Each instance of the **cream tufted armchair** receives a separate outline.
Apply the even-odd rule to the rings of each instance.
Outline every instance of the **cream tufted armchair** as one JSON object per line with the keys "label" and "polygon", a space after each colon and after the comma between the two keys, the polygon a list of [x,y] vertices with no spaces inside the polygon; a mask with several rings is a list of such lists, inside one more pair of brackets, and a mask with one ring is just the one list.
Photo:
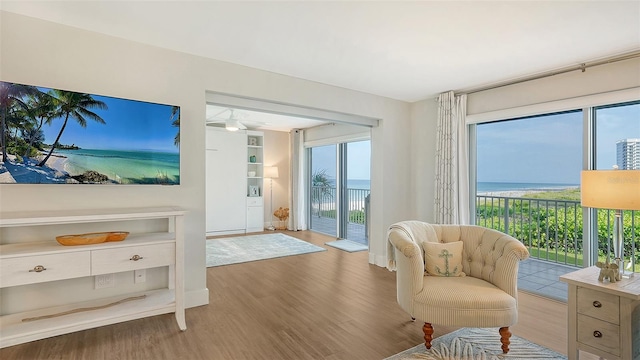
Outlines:
{"label": "cream tufted armchair", "polygon": [[[397,300],[402,309],[409,313],[413,320],[418,319],[425,322],[423,329],[426,348],[430,350],[434,324],[456,327],[499,327],[503,353],[509,352],[510,336],[509,327],[517,322],[518,313],[517,290],[517,277],[519,262],[529,257],[526,247],[515,238],[495,230],[469,225],[435,225],[417,221],[404,221],[391,225],[388,232],[388,270],[397,270]],[[425,271],[423,242],[449,242],[463,241],[462,262],[462,271],[467,275],[463,277],[443,277],[426,275]]]}

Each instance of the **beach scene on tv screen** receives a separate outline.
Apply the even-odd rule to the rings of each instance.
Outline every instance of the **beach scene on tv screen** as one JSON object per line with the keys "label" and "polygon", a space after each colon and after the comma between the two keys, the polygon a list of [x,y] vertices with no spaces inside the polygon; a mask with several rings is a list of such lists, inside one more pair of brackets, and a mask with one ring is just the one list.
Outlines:
{"label": "beach scene on tv screen", "polygon": [[0,183],[33,184],[151,184],[174,185],[180,183],[180,107],[160,104],[7,82],[0,82],[0,139],[1,143],[0,174]]}

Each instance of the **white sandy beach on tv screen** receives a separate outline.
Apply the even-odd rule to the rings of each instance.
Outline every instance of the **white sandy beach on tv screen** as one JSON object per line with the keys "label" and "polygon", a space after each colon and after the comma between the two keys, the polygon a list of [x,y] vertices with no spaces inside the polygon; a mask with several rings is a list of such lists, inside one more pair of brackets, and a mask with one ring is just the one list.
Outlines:
{"label": "white sandy beach on tv screen", "polygon": [[0,162],[0,183],[40,183],[45,184],[66,183],[69,176],[65,169],[67,158],[54,153],[47,161],[44,166],[36,166],[42,160],[39,158],[29,158],[25,161],[21,162],[17,161],[16,156],[10,154],[6,155],[9,161],[5,163]]}

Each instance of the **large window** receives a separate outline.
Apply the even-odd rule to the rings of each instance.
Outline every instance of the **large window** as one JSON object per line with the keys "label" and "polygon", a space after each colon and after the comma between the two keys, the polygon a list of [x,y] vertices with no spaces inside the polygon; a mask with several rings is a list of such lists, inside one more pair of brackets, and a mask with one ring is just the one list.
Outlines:
{"label": "large window", "polygon": [[595,116],[596,142],[596,169],[611,169],[615,165],[622,169],[640,169],[640,102],[634,102],[632,103],[618,104],[610,106],[598,107],[594,109]]}
{"label": "large window", "polygon": [[508,233],[519,239],[528,246],[532,257],[575,265],[582,264],[582,229],[572,225],[581,213],[579,203],[579,184],[582,165],[582,140],[583,118],[581,110],[481,124],[477,126],[477,172],[476,223]]}
{"label": "large window", "polygon": [[[558,113],[479,124],[475,129],[477,149],[476,169],[477,187],[475,207],[476,224],[507,232],[527,245],[532,257],[574,266],[589,265],[598,260],[604,260],[611,249],[613,212],[609,210],[585,211],[580,204],[580,173],[582,169],[612,169],[614,165],[622,169],[640,169],[640,101]],[[633,255],[638,263],[640,235],[640,212],[624,211],[625,253]],[[592,239],[589,243],[582,239]]]}

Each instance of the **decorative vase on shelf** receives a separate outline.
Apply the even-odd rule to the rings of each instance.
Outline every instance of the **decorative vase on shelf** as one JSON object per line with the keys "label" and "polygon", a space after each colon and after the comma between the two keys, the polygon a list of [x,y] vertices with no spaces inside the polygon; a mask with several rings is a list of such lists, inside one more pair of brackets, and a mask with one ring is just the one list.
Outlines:
{"label": "decorative vase on shelf", "polygon": [[256,161],[256,157],[255,155],[251,155],[249,159],[249,160],[251,163],[255,163]]}

